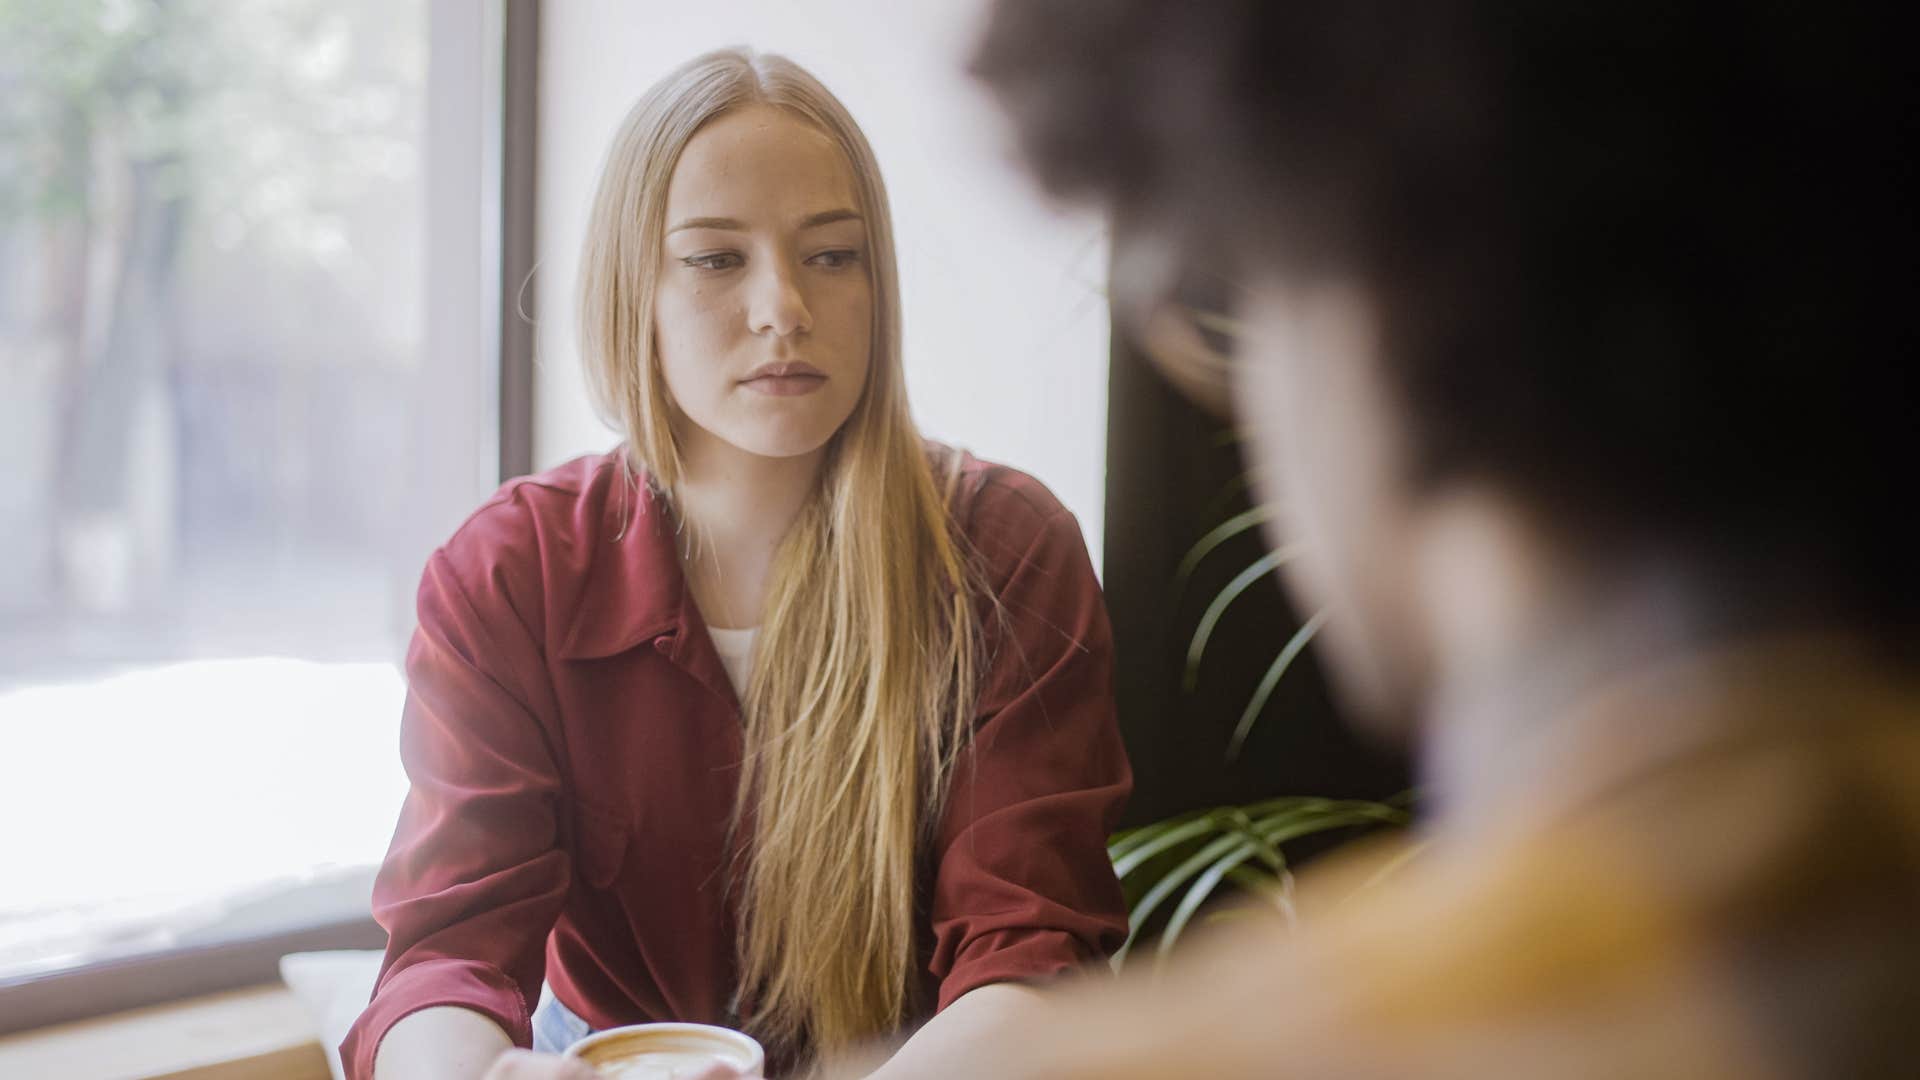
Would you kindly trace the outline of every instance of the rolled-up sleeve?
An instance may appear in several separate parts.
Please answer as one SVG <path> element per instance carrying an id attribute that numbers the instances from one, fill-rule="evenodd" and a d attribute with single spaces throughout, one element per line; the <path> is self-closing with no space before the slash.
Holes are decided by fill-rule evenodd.
<path id="1" fill-rule="evenodd" d="M 1124 939 L 1127 924 L 1123 896 L 1106 853 L 1106 843 L 1131 789 L 1131 774 L 1117 728 L 1112 682 L 1112 639 L 1106 609 L 1077 524 L 1070 512 L 1057 508 L 1009 550 L 998 591 L 999 614 L 989 614 L 989 669 L 981 685 L 980 718 L 971 744 L 959 757 L 937 840 L 932 909 L 934 944 L 930 970 L 939 983 L 937 1008 L 943 1009 L 975 987 L 997 982 L 1044 980 L 1106 956 Z"/>
<path id="2" fill-rule="evenodd" d="M 396 1021 L 423 1008 L 446 1005 L 465 1007 L 490 1017 L 520 1046 L 531 1045 L 530 1010 L 544 976 L 544 942 L 566 898 L 572 870 L 559 833 L 559 781 L 553 748 L 528 701 L 544 670 L 537 641 L 516 611 L 503 571 L 468 549 L 466 556 L 437 552 L 426 568 L 418 595 L 419 626 L 407 655 L 408 693 L 401 729 L 401 755 L 411 783 L 389 851 L 375 882 L 372 910 L 390 937 L 374 996 L 341 1045 L 343 1063 L 350 1078 L 370 1080 L 379 1042 Z"/>

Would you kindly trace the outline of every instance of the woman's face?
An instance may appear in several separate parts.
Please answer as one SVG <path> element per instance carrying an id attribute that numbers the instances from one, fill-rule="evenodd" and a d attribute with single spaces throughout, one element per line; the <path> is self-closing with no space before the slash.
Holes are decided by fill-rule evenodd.
<path id="1" fill-rule="evenodd" d="M 655 343 L 685 450 L 696 460 L 719 443 L 762 457 L 789 458 L 819 451 L 852 413 L 863 391 L 870 361 L 873 307 L 868 241 L 851 166 L 829 136 L 783 109 L 753 105 L 723 114 L 698 131 L 686 146 L 669 183 L 663 248 L 655 301 Z"/>

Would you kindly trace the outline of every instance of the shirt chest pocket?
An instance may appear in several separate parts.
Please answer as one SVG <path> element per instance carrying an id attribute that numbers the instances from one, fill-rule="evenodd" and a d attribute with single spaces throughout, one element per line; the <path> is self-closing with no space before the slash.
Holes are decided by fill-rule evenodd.
<path id="1" fill-rule="evenodd" d="M 572 810 L 572 856 L 576 878 L 597 889 L 608 889 L 620 876 L 631 842 L 631 827 L 624 817 L 613 812 L 575 800 Z"/>

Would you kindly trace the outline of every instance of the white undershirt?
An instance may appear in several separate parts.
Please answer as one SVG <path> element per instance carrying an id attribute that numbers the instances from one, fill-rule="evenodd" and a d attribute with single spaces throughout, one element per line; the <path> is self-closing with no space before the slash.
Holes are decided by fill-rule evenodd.
<path id="1" fill-rule="evenodd" d="M 752 651 L 758 628 L 730 629 L 707 627 L 727 675 L 738 695 L 743 695 L 751 671 Z"/>

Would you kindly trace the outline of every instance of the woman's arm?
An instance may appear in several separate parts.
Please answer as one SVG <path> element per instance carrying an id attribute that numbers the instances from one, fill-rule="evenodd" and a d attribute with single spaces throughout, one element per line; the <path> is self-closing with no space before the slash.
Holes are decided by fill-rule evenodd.
<path id="1" fill-rule="evenodd" d="M 381 1040 L 375 1058 L 374 1080 L 480 1080 L 497 1057 L 514 1045 L 504 1030 L 483 1014 L 455 1006 L 437 1006 L 414 1012 L 395 1023 Z"/>
<path id="2" fill-rule="evenodd" d="M 516 1052 L 506 1034 L 484 1016 L 458 1007 L 439 1007 L 415 1013 L 393 1025 L 378 1051 L 374 1080 L 593 1080 L 594 1072 L 569 1059 Z M 1041 992 L 1019 984 L 1003 983 L 979 987 L 967 993 L 927 1023 L 867 1080 L 930 1080 L 941 1077 L 968 1078 L 1008 1074 L 1023 1063 L 1021 1041 L 999 1037 L 1018 1020 L 1031 1025 L 1046 1002 Z M 732 1080 L 740 1074 L 717 1066 L 698 1080 Z M 835 1068 L 837 1075 L 849 1075 L 844 1063 Z"/>
<path id="3" fill-rule="evenodd" d="M 1112 642 L 1106 612 L 1078 525 L 1064 508 L 1045 509 L 1041 489 L 1024 499 L 1003 500 L 974 532 L 1004 616 L 989 623 L 991 667 L 982 680 L 977 728 L 958 758 L 936 837 L 930 915 L 933 945 L 927 968 L 940 985 L 936 1011 L 945 1011 L 977 987 L 1036 982 L 1094 965 L 1126 938 L 1128 912 L 1105 845 L 1132 783 L 1117 725 L 1112 686 Z"/>
<path id="4" fill-rule="evenodd" d="M 455 1006 L 438 1006 L 410 1014 L 392 1026 L 376 1051 L 375 1080 L 598 1080 L 598 1072 L 582 1062 L 554 1055 L 538 1054 L 514 1048 L 506 1032 L 483 1014 Z"/>
<path id="5" fill-rule="evenodd" d="M 473 1044 L 474 1065 L 484 1072 L 494 1028 L 523 1047 L 532 1043 L 529 1002 L 537 999 L 544 971 L 544 941 L 568 895 L 573 869 L 562 835 L 563 800 L 558 765 L 534 702 L 545 700 L 541 636 L 521 620 L 520 611 L 538 610 L 538 584 L 522 566 L 534 563 L 501 507 L 477 516 L 427 563 L 419 594 L 419 626 L 407 655 L 408 693 L 401 725 L 401 756 L 411 782 L 394 838 L 374 886 L 373 910 L 390 937 L 376 992 L 341 1046 L 344 1071 L 351 1080 L 370 1080 L 390 1029 L 429 1009 L 454 1008 L 454 1021 L 490 1025 L 452 1028 L 488 1037 Z M 393 1045 L 396 1053 L 442 1029 L 436 1020 L 418 1020 L 415 1035 Z M 398 1078 L 441 1073 L 397 1070 Z M 450 1052 L 469 1043 L 456 1036 Z"/>
<path id="6" fill-rule="evenodd" d="M 373 1080 L 598 1080 L 597 1072 L 580 1061 L 547 1053 L 532 1053 L 516 1048 L 496 1022 L 457 1005 L 438 1005 L 406 1016 L 389 1029 L 374 1056 Z"/>

